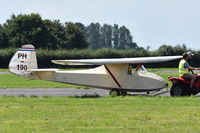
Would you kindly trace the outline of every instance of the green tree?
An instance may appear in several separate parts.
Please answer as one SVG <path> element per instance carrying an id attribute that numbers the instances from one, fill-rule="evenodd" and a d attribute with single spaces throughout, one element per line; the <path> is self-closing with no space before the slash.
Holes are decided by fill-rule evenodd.
<path id="1" fill-rule="evenodd" d="M 29 43 L 35 45 L 36 48 L 61 49 L 62 48 L 68 49 L 72 48 L 76 48 L 80 49 L 83 48 L 87 48 L 88 44 L 85 37 L 84 32 L 79 26 L 76 25 L 72 23 L 66 23 L 66 25 L 62 24 L 59 20 L 42 20 L 41 16 L 38 14 L 31 14 L 29 15 L 20 15 L 16 16 L 12 14 L 11 19 L 7 20 L 5 24 L 4 23 L 5 34 L 8 38 L 8 42 L 9 46 L 14 47 L 20 47 L 21 45 Z M 3 35 L 2 32 L 0 34 L 1 35 Z"/>
<path id="2" fill-rule="evenodd" d="M 10 46 L 19 47 L 23 44 L 31 43 L 35 45 L 37 47 L 45 47 L 46 41 L 47 35 L 46 37 L 47 31 L 39 14 L 33 14 L 33 13 L 29 15 L 19 15 L 17 16 L 13 15 L 12 14 L 11 19 L 7 20 L 4 26 L 6 30 L 6 36 L 8 37 L 9 43 Z"/>
<path id="3" fill-rule="evenodd" d="M 160 46 L 158 50 L 157 49 L 157 54 L 161 56 L 167 56 L 174 55 L 173 47 L 169 45 L 163 44 L 165 45 Z"/>
<path id="4" fill-rule="evenodd" d="M 183 53 L 187 51 L 187 48 L 185 44 L 181 44 L 183 45 L 177 45 L 173 47 L 173 50 L 174 54 L 178 55 L 182 55 Z"/>
<path id="5" fill-rule="evenodd" d="M 87 48 L 88 46 L 88 44 L 86 38 L 85 39 L 84 34 L 78 26 L 70 22 L 68 23 L 66 23 L 66 25 L 65 29 L 67 41 L 67 45 L 61 47 L 64 47 L 62 48 L 75 49 L 73 48 L 80 49 Z"/>
<path id="6" fill-rule="evenodd" d="M 119 28 L 119 44 L 117 48 L 120 49 L 135 48 L 136 48 L 137 45 L 135 45 L 137 44 L 132 42 L 132 37 L 129 30 L 124 26 L 123 26 Z"/>
<path id="7" fill-rule="evenodd" d="M 101 41 L 102 43 L 101 47 L 112 48 L 112 26 L 110 25 L 104 24 L 101 28 L 100 32 L 101 30 Z"/>
<path id="8" fill-rule="evenodd" d="M 84 24 L 78 22 L 74 24 L 79 27 L 82 31 L 82 33 L 83 31 L 85 35 L 86 30 L 86 26 L 85 28 Z"/>
<path id="9" fill-rule="evenodd" d="M 101 47 L 102 41 L 101 43 L 101 38 L 100 29 L 101 27 L 99 23 L 91 23 L 88 27 L 87 25 L 87 29 L 86 33 L 89 44 L 89 48 L 93 49 L 97 49 Z"/>
<path id="10" fill-rule="evenodd" d="M 4 48 L 8 47 L 8 39 L 6 35 L 5 30 L 2 26 L 1 24 L 0 27 L 0 48 Z"/>
<path id="11" fill-rule="evenodd" d="M 118 25 L 116 24 L 114 24 L 113 29 L 112 33 L 113 31 L 113 42 L 114 48 L 118 48 L 119 46 L 119 32 Z"/>
<path id="12" fill-rule="evenodd" d="M 124 26 L 118 28 L 118 25 L 116 24 L 112 27 L 111 25 L 105 24 L 102 26 L 98 23 L 92 23 L 86 27 L 82 23 L 76 22 L 78 23 L 67 23 L 63 24 L 58 20 L 43 20 L 39 14 L 31 13 L 33 14 L 17 15 L 18 16 L 13 15 L 1 26 L 0 24 L 0 48 L 13 47 L 19 47 L 24 44 L 28 44 L 29 43 L 35 45 L 36 48 L 60 49 L 62 48 L 66 49 L 77 48 L 79 49 L 88 47 L 92 49 L 96 49 L 104 47 L 106 48 L 127 49 L 129 48 L 134 49 L 139 49 L 136 43 L 132 41 L 132 37 L 130 31 Z"/>
<path id="13" fill-rule="evenodd" d="M 65 34 L 65 28 L 63 24 L 58 20 L 50 21 L 52 20 L 44 20 L 43 22 L 47 30 L 47 35 L 45 36 L 47 36 L 46 40 L 47 38 L 47 42 L 46 46 L 49 48 L 54 49 L 59 49 L 63 47 L 61 46 L 65 46 L 67 43 L 67 38 L 65 36 L 66 32 Z"/>

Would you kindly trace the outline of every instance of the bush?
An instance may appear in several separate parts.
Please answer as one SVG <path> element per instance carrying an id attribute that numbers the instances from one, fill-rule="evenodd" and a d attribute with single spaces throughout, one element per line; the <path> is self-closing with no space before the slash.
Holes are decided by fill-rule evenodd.
<path id="1" fill-rule="evenodd" d="M 0 49 L 0 68 L 7 68 L 8 66 L 8 64 L 10 60 L 16 51 L 16 49 Z"/>

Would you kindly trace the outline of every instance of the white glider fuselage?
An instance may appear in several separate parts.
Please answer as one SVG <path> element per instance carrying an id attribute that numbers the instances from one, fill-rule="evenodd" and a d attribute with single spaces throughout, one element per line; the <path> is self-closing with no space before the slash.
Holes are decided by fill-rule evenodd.
<path id="1" fill-rule="evenodd" d="M 138 70 L 128 74 L 128 64 L 116 64 L 114 65 L 103 65 L 99 67 L 91 69 L 85 70 L 60 71 L 58 70 L 52 71 L 48 71 L 48 69 L 38 71 L 32 72 L 32 76 L 35 76 L 32 78 L 37 78 L 39 79 L 53 81 L 73 84 L 80 85 L 93 87 L 107 89 L 123 89 L 129 91 L 142 91 L 159 90 L 165 87 L 166 87 L 167 83 L 164 80 L 164 79 L 152 73 L 146 71 L 142 71 Z"/>

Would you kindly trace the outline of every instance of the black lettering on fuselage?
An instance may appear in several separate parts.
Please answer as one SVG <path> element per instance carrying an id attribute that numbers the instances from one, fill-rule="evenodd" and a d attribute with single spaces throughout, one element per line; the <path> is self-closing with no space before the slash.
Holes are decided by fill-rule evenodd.
<path id="1" fill-rule="evenodd" d="M 23 59 L 27 59 L 27 54 L 25 53 L 18 53 L 18 59 L 21 59 L 19 58 Z"/>

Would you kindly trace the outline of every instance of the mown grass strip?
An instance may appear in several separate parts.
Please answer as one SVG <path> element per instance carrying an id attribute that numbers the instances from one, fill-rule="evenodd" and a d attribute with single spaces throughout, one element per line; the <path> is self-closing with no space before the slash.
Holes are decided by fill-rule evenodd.
<path id="1" fill-rule="evenodd" d="M 4 72 L 8 71 L 8 69 L 0 69 L 0 72 Z"/>
<path id="2" fill-rule="evenodd" d="M 151 133 L 171 133 L 169 132 L 178 133 L 196 133 L 200 132 L 199 123 L 200 125 L 200 102 L 198 97 L 186 97 L 182 98 L 160 97 L 140 97 L 121 97 L 109 98 L 111 97 L 103 98 L 72 98 L 62 97 L 32 98 L 28 98 L 24 97 L 22 98 L 4 97 L 0 98 L 0 132 L 5 133 L 20 133 L 24 132 L 29 133 L 34 132 L 47 133 L 53 133 L 57 132 L 62 133 L 68 132 L 85 133 L 91 132 L 100 133 L 106 132 L 113 133 Z"/>

